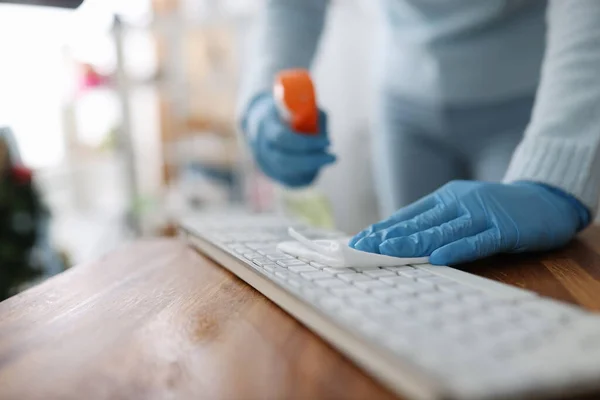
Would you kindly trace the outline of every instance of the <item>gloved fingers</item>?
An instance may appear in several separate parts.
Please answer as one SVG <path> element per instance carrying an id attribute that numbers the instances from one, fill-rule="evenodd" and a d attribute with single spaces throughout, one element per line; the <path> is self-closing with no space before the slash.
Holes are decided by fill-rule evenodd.
<path id="1" fill-rule="evenodd" d="M 409 220 L 400 222 L 390 227 L 379 230 L 364 237 L 356 242 L 353 247 L 358 250 L 375 253 L 379 253 L 381 244 L 391 238 L 406 237 L 415 233 L 424 231 L 430 228 L 441 225 L 455 218 L 456 214 L 455 207 L 449 207 L 442 204 L 438 204 L 432 208 L 416 216 Z"/>
<path id="2" fill-rule="evenodd" d="M 477 234 L 485 229 L 485 225 L 476 224 L 469 216 L 463 216 L 458 218 L 407 236 L 396 236 L 383 241 L 379 247 L 380 254 L 398 257 L 419 257 L 428 256 L 441 247 L 466 237 L 472 236 Z"/>
<path id="3" fill-rule="evenodd" d="M 259 167 L 265 175 L 287 186 L 294 187 L 305 186 L 311 183 L 318 173 L 318 169 L 305 167 L 298 171 L 297 165 L 299 161 L 297 155 L 283 153 L 271 147 L 265 141 L 261 141 L 256 144 L 256 160 Z M 314 161 L 308 156 L 309 162 Z M 289 164 L 288 160 L 292 160 L 292 165 Z"/>
<path id="4" fill-rule="evenodd" d="M 329 146 L 330 142 L 327 136 L 325 127 L 326 121 L 321 126 L 321 130 L 315 135 L 302 134 L 294 132 L 287 124 L 280 119 L 275 110 L 272 111 L 263 122 L 261 128 L 264 133 L 263 139 L 271 146 L 291 153 L 301 153 L 326 150 Z M 326 120 L 326 116 L 321 118 Z"/>
<path id="5" fill-rule="evenodd" d="M 325 152 L 306 153 L 301 155 L 290 153 L 282 152 L 272 148 L 268 157 L 268 162 L 273 169 L 280 171 L 282 175 L 300 175 L 315 172 L 319 170 L 324 166 L 336 162 L 336 157 L 332 154 Z"/>
<path id="6" fill-rule="evenodd" d="M 319 129 L 318 133 L 323 136 L 328 137 L 328 133 L 329 121 L 328 114 L 323 111 L 323 110 L 319 109 L 318 116 L 318 129 Z"/>
<path id="7" fill-rule="evenodd" d="M 248 139 L 255 141 L 261 125 L 261 122 L 264 121 L 265 117 L 275 105 L 271 94 L 267 92 L 263 92 L 252 98 L 248 105 L 245 113 L 242 118 L 242 127 Z"/>
<path id="8" fill-rule="evenodd" d="M 312 183 L 318 174 L 319 171 L 314 171 L 306 173 L 300 173 L 285 175 L 287 174 L 282 173 L 281 169 L 273 168 L 263 163 L 259 162 L 259 165 L 264 174 L 276 181 L 286 186 L 291 188 L 295 188 L 307 186 Z"/>
<path id="9" fill-rule="evenodd" d="M 381 230 L 386 229 L 403 221 L 409 220 L 435 207 L 437 203 L 435 199 L 432 195 L 429 195 L 407 206 L 402 208 L 388 218 L 372 225 L 371 226 L 355 235 L 349 242 L 349 246 L 353 247 L 363 238 Z"/>
<path id="10" fill-rule="evenodd" d="M 430 263 L 436 265 L 452 265 L 472 261 L 498 253 L 504 250 L 501 245 L 501 236 L 500 231 L 496 228 L 491 228 L 473 236 L 465 237 L 442 247 L 434 251 L 430 257 Z"/>
<path id="11" fill-rule="evenodd" d="M 288 187 L 294 188 L 307 186 L 312 183 L 320 171 L 318 170 L 308 172 L 287 171 L 270 164 L 264 160 L 258 159 L 258 164 L 264 174 L 278 182 Z"/>

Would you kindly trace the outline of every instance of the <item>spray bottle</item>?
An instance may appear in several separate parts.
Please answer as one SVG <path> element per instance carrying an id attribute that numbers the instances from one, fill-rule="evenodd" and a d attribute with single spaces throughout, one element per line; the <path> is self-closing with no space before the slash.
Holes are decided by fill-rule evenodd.
<path id="1" fill-rule="evenodd" d="M 313 82 L 308 71 L 304 69 L 292 69 L 280 72 L 276 77 L 273 89 L 274 98 L 281 118 L 290 126 L 295 133 L 302 135 L 318 135 L 318 124 L 319 114 Z M 310 225 L 330 229 L 334 229 L 333 211 L 327 198 L 313 187 L 301 189 L 292 189 L 280 187 L 277 192 L 284 213 L 300 219 Z"/>

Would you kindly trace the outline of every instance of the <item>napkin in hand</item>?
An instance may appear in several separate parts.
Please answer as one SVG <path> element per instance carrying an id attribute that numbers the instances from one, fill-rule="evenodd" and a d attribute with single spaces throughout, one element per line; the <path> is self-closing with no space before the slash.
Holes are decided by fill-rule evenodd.
<path id="1" fill-rule="evenodd" d="M 429 257 L 407 258 L 400 258 L 365 252 L 354 249 L 348 246 L 350 238 L 346 238 L 326 240 L 310 240 L 292 228 L 289 228 L 288 232 L 295 241 L 287 241 L 278 244 L 277 248 L 281 251 L 295 257 L 299 257 L 323 264 L 328 266 L 337 268 L 362 267 L 366 268 L 371 267 L 386 267 L 428 263 Z"/>

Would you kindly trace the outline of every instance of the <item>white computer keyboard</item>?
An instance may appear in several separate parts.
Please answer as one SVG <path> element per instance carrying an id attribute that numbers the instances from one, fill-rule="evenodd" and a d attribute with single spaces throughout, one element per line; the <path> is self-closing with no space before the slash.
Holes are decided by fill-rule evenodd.
<path id="1" fill-rule="evenodd" d="M 275 216 L 228 214 L 188 218 L 181 222 L 182 231 L 193 245 L 247 282 L 331 343 L 375 377 L 398 393 L 415 399 L 448 399 L 561 398 L 588 393 L 600 393 L 600 317 L 575 307 L 540 297 L 532 293 L 447 267 L 427 265 L 361 269 L 341 269 L 297 259 L 276 250 L 277 243 L 288 240 L 287 229 L 290 225 L 313 239 L 340 237 L 340 233 L 319 231 Z"/>

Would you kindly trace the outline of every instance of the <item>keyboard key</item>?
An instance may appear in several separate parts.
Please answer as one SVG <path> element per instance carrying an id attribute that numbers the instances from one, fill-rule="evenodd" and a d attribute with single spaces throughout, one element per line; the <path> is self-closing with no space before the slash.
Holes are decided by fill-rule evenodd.
<path id="1" fill-rule="evenodd" d="M 365 313 L 377 320 L 389 324 L 390 321 L 395 319 L 403 315 L 397 309 L 387 306 L 382 306 L 384 307 L 369 308 L 365 310 Z"/>
<path id="2" fill-rule="evenodd" d="M 345 272 L 345 269 L 341 268 L 337 268 L 327 267 L 321 269 L 325 272 L 331 273 L 329 274 L 336 275 L 341 274 Z"/>
<path id="3" fill-rule="evenodd" d="M 341 310 L 335 314 L 337 318 L 343 320 L 353 326 L 357 326 L 357 325 L 365 323 L 367 319 L 364 313 L 358 310 L 350 308 L 346 308 Z"/>
<path id="4" fill-rule="evenodd" d="M 475 328 L 480 330 L 484 330 L 496 321 L 493 316 L 484 312 L 483 313 L 479 312 L 481 313 L 471 315 L 466 320 L 468 324 L 471 328 Z"/>
<path id="5" fill-rule="evenodd" d="M 288 278 L 287 281 L 288 284 L 293 287 L 298 288 L 302 287 L 304 284 L 301 280 L 294 278 Z"/>
<path id="6" fill-rule="evenodd" d="M 413 279 L 402 276 L 398 276 L 396 275 L 394 276 L 393 276 L 378 278 L 382 281 L 390 285 L 409 284 L 413 284 L 415 281 Z"/>
<path id="7" fill-rule="evenodd" d="M 335 295 L 341 297 L 345 297 L 360 296 L 364 295 L 364 291 L 361 290 L 354 287 L 341 287 L 339 288 L 331 288 L 330 291 Z"/>
<path id="8" fill-rule="evenodd" d="M 306 279 L 310 280 L 329 279 L 334 277 L 330 274 L 326 272 L 320 271 L 317 271 L 313 272 L 305 272 L 301 273 L 301 276 Z M 339 281 L 342 283 L 344 282 Z"/>
<path id="9" fill-rule="evenodd" d="M 447 302 L 457 301 L 458 297 L 454 294 L 441 292 L 429 292 L 425 293 L 418 294 L 417 301 L 420 303 L 435 305 L 441 305 Z"/>
<path id="10" fill-rule="evenodd" d="M 525 317 L 522 313 L 519 313 L 516 307 L 512 305 L 508 304 L 504 304 L 500 303 L 492 305 L 486 304 L 484 301 L 485 312 L 494 316 L 498 321 L 507 322 L 507 323 L 517 321 Z"/>
<path id="11" fill-rule="evenodd" d="M 276 272 L 275 275 L 280 278 L 285 279 L 294 278 L 296 275 L 292 273 L 285 271 L 286 272 L 281 271 L 280 272 Z"/>
<path id="12" fill-rule="evenodd" d="M 486 300 L 486 296 L 481 292 L 474 292 L 476 293 L 460 294 L 459 299 L 464 303 L 475 304 L 483 306 L 484 301 Z"/>
<path id="13" fill-rule="evenodd" d="M 347 282 L 363 281 L 367 280 L 371 280 L 373 279 L 361 273 L 357 273 L 353 272 L 355 273 L 344 273 L 337 275 L 338 278 Z"/>
<path id="14" fill-rule="evenodd" d="M 258 266 L 261 267 L 259 268 L 266 269 L 266 267 L 275 267 L 279 268 L 281 267 L 276 264 L 271 262 L 272 263 L 264 263 Z"/>
<path id="15" fill-rule="evenodd" d="M 533 296 L 525 299 L 520 299 L 518 302 L 525 314 L 534 319 L 538 318 L 549 321 L 555 321 L 561 324 L 566 324 L 573 318 L 581 314 L 582 310 L 574 307 L 574 306 L 552 300 L 543 299 Z"/>
<path id="16" fill-rule="evenodd" d="M 451 287 L 452 286 L 459 285 L 458 283 L 447 278 L 442 276 L 432 275 L 432 276 L 417 278 L 417 281 L 427 283 L 434 285 L 445 286 Z"/>
<path id="17" fill-rule="evenodd" d="M 383 269 L 393 272 L 397 273 L 401 271 L 414 270 L 415 268 L 411 266 L 396 266 L 394 267 L 384 267 Z"/>
<path id="18" fill-rule="evenodd" d="M 269 264 L 270 264 L 273 262 L 267 258 L 263 257 L 258 257 L 251 260 L 252 262 L 258 265 Z"/>
<path id="19" fill-rule="evenodd" d="M 317 301 L 322 298 L 326 297 L 330 297 L 330 295 L 325 289 L 314 287 L 303 286 L 301 290 L 302 293 L 308 300 L 313 301 Z"/>
<path id="20" fill-rule="evenodd" d="M 254 250 L 267 249 L 271 249 L 274 247 L 273 244 L 269 243 L 257 242 L 253 243 L 251 242 L 249 243 L 245 243 L 245 246 Z"/>
<path id="21" fill-rule="evenodd" d="M 507 310 L 511 311 L 515 309 L 513 301 L 510 299 L 494 296 L 486 295 L 482 302 L 482 306 L 488 309 L 499 310 Z M 478 292 L 475 294 L 479 294 L 482 292 Z"/>
<path id="22" fill-rule="evenodd" d="M 315 284 L 321 287 L 328 288 L 345 287 L 347 284 L 337 279 L 318 279 L 314 281 Z"/>
<path id="23" fill-rule="evenodd" d="M 267 255 L 267 258 L 274 261 L 283 260 L 290 260 L 294 259 L 294 258 L 288 255 L 281 253 L 277 254 L 271 254 Z"/>
<path id="24" fill-rule="evenodd" d="M 438 291 L 437 287 L 433 285 L 421 282 L 415 281 L 413 279 L 412 283 L 411 281 L 401 283 L 401 284 L 397 283 L 395 287 L 399 289 L 398 290 L 415 293 L 421 293 L 434 292 Z"/>
<path id="25" fill-rule="evenodd" d="M 439 311 L 436 307 L 426 306 L 425 304 L 421 304 L 411 309 L 412 314 L 415 319 L 424 323 L 425 324 L 441 323 L 443 316 L 439 312 Z"/>
<path id="26" fill-rule="evenodd" d="M 364 273 L 362 272 L 369 271 L 378 270 L 381 268 L 377 267 L 352 267 L 347 269 L 354 271 L 355 272 Z"/>
<path id="27" fill-rule="evenodd" d="M 514 326 L 505 326 L 503 330 L 498 334 L 493 336 L 492 340 L 499 342 L 506 343 L 511 343 L 516 347 L 523 346 L 527 344 L 532 340 L 536 340 L 536 335 L 532 335 L 529 331 L 520 327 Z"/>
<path id="28" fill-rule="evenodd" d="M 442 284 L 437 285 L 441 291 L 452 293 L 459 295 L 466 295 L 477 294 L 481 293 L 481 291 L 465 285 L 449 283 Z"/>
<path id="29" fill-rule="evenodd" d="M 247 248 L 240 248 L 236 250 L 235 253 L 239 255 L 249 254 L 253 251 Z"/>
<path id="30" fill-rule="evenodd" d="M 343 299 L 342 299 L 338 297 L 324 297 L 319 300 L 319 304 L 324 308 L 329 310 L 333 310 L 340 309 L 348 305 L 347 304 Z"/>
<path id="31" fill-rule="evenodd" d="M 440 312 L 445 315 L 449 316 L 455 319 L 457 319 L 462 316 L 469 313 L 469 309 L 465 308 L 464 305 L 457 302 L 448 302 L 450 303 L 443 304 L 440 308 Z"/>
<path id="32" fill-rule="evenodd" d="M 393 288 L 396 291 L 397 295 L 393 297 L 413 297 L 419 294 L 420 293 L 426 293 L 423 291 L 421 291 L 419 287 L 415 287 L 407 285 L 402 285 L 404 286 L 397 286 Z"/>
<path id="33" fill-rule="evenodd" d="M 237 253 L 245 253 L 249 251 L 249 250 L 246 246 L 242 245 L 234 244 L 236 245 L 232 245 L 228 246 L 229 249 Z"/>
<path id="34" fill-rule="evenodd" d="M 399 271 L 400 275 L 412 278 L 417 278 L 430 277 L 434 276 L 434 275 L 427 271 L 419 269 L 415 269 L 413 270 L 409 270 Z"/>
<path id="35" fill-rule="evenodd" d="M 277 265 L 264 265 L 263 268 L 264 270 L 274 274 L 277 272 L 286 272 L 288 271 L 284 268 Z"/>
<path id="36" fill-rule="evenodd" d="M 291 259 L 293 260 L 278 260 L 277 263 L 278 264 L 285 267 L 296 266 L 308 266 L 307 264 L 301 261 L 296 259 Z"/>
<path id="37" fill-rule="evenodd" d="M 414 341 L 413 345 L 415 345 L 419 342 L 423 342 L 431 333 L 431 327 L 424 327 L 422 322 L 415 318 L 412 313 L 412 308 L 405 309 L 399 305 L 395 306 L 397 313 L 395 318 L 391 318 L 385 323 L 403 336 L 407 337 Z"/>
<path id="38" fill-rule="evenodd" d="M 356 297 L 350 297 L 348 298 L 348 302 L 353 305 L 362 308 L 379 308 L 384 306 L 384 304 L 380 301 L 371 297 L 362 295 L 364 296 Z"/>
<path id="39" fill-rule="evenodd" d="M 375 270 L 365 271 L 364 274 L 370 277 L 375 278 L 393 276 L 397 276 L 395 272 L 390 271 L 383 269 L 377 269 L 379 270 Z"/>
<path id="40" fill-rule="evenodd" d="M 414 308 L 414 303 L 405 299 L 398 299 L 400 300 L 395 300 L 391 301 L 391 304 L 397 309 L 404 313 L 412 311 L 415 307 Z"/>
<path id="41" fill-rule="evenodd" d="M 267 249 L 269 250 L 264 249 L 260 249 L 256 252 L 265 257 L 269 255 L 275 254 L 272 249 Z"/>
<path id="42" fill-rule="evenodd" d="M 551 325 L 546 321 L 541 320 L 536 318 L 529 318 L 518 321 L 519 322 L 515 324 L 529 332 L 539 334 L 548 330 Z"/>
<path id="43" fill-rule="evenodd" d="M 408 294 L 409 293 L 399 291 L 395 288 L 386 287 L 386 288 L 373 289 L 371 292 L 372 292 L 373 296 L 381 300 L 385 300 L 393 298 L 408 296 L 412 295 L 412 293 Z"/>
<path id="44" fill-rule="evenodd" d="M 323 268 L 327 267 L 327 266 L 317 262 L 310 262 L 310 265 L 314 267 L 319 269 L 323 269 Z"/>
<path id="45" fill-rule="evenodd" d="M 316 271 L 318 270 L 313 267 L 307 265 L 303 265 L 301 266 L 294 266 L 288 267 L 288 270 L 295 273 L 310 272 L 318 272 Z"/>
<path id="46" fill-rule="evenodd" d="M 457 318 L 450 318 L 452 319 L 447 319 L 445 323 L 440 326 L 440 330 L 446 334 L 453 338 L 460 337 L 467 333 L 468 329 L 461 319 Z"/>
<path id="47" fill-rule="evenodd" d="M 370 290 L 378 288 L 385 288 L 390 287 L 389 285 L 379 280 L 372 280 L 368 281 L 357 281 L 353 282 L 354 285 L 359 288 L 365 290 Z"/>
<path id="48" fill-rule="evenodd" d="M 254 252 L 246 252 L 248 253 L 243 253 L 243 256 L 249 260 L 260 257 L 260 255 L 258 253 Z"/>

